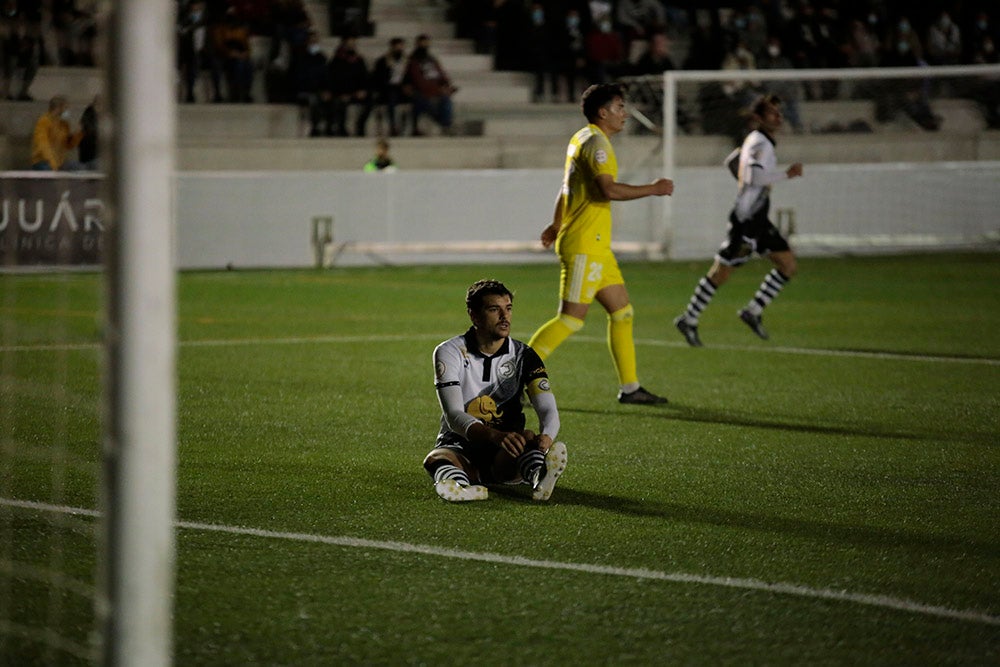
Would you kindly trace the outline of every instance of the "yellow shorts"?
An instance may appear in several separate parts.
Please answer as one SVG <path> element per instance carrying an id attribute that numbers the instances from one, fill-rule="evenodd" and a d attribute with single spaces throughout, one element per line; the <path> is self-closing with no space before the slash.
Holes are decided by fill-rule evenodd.
<path id="1" fill-rule="evenodd" d="M 596 255 L 579 254 L 560 257 L 561 271 L 560 299 L 572 303 L 589 304 L 593 302 L 596 293 L 605 287 L 625 283 L 616 259 L 612 253 Z"/>

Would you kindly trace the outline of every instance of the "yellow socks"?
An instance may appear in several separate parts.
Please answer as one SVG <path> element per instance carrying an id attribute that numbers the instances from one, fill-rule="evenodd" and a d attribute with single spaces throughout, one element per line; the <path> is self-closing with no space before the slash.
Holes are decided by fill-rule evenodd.
<path id="1" fill-rule="evenodd" d="M 608 344 L 618 376 L 619 384 L 623 386 L 638 384 L 636 355 L 633 334 L 633 324 L 634 310 L 631 303 L 608 316 Z"/>
<path id="2" fill-rule="evenodd" d="M 582 328 L 584 324 L 583 320 L 564 314 L 559 314 L 558 316 L 550 320 L 537 330 L 528 343 L 543 361 L 561 344 L 571 335 Z M 629 328 L 631 332 L 631 322 Z"/>

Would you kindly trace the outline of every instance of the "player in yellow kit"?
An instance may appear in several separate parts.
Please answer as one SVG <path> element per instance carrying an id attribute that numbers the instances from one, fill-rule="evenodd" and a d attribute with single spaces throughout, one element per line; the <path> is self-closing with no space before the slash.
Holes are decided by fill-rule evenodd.
<path id="1" fill-rule="evenodd" d="M 541 239 L 545 248 L 554 245 L 561 263 L 560 312 L 535 332 L 529 344 L 544 361 L 568 337 L 583 327 L 585 315 L 595 299 L 608 313 L 608 343 L 620 384 L 618 399 L 621 403 L 644 404 L 663 404 L 667 400 L 644 389 L 638 381 L 633 334 L 633 309 L 617 261 L 611 250 L 612 229 L 611 202 L 673 194 L 673 182 L 662 177 L 645 186 L 617 182 L 617 161 L 609 138 L 623 129 L 627 118 L 624 87 L 618 83 L 591 85 L 582 95 L 582 110 L 589 124 L 573 136 L 568 147 L 563 183 L 556 199 L 552 223 L 543 230 Z"/>

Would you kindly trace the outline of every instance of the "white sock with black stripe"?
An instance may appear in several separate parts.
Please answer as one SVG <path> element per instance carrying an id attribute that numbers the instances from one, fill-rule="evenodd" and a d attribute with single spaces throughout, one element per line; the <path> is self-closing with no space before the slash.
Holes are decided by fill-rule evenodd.
<path id="1" fill-rule="evenodd" d="M 772 269 L 765 277 L 754 296 L 748 304 L 746 309 L 755 315 L 760 315 L 765 307 L 770 304 L 773 299 L 777 297 L 780 292 L 790 279 L 777 269 Z"/>
<path id="2" fill-rule="evenodd" d="M 684 319 L 690 324 L 697 325 L 700 316 L 704 309 L 708 306 L 714 295 L 717 289 L 707 277 L 701 278 L 696 287 L 684 314 Z"/>
<path id="3" fill-rule="evenodd" d="M 469 486 L 471 483 L 469 478 L 465 471 L 458 467 L 451 464 L 445 464 L 440 466 L 434 471 L 433 478 L 435 483 L 448 479 L 453 480 L 463 486 Z"/>
<path id="4" fill-rule="evenodd" d="M 524 451 L 517 459 L 517 463 L 522 479 L 529 482 L 533 480 L 534 474 L 544 465 L 545 459 L 545 454 L 537 448 L 529 451 Z"/>

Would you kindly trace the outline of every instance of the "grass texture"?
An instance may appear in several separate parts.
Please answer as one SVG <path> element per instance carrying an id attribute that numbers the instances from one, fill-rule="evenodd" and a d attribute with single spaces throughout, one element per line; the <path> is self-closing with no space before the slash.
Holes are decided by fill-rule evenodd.
<path id="1" fill-rule="evenodd" d="M 640 377 L 646 387 L 671 399 L 665 407 L 620 406 L 600 308 L 548 361 L 570 461 L 550 503 L 533 503 L 525 488 L 495 488 L 487 502 L 452 505 L 438 499 L 419 462 L 432 445 L 441 415 L 433 389 L 432 348 L 468 326 L 463 292 L 476 278 L 498 277 L 515 291 L 513 336 L 524 340 L 556 311 L 558 270 L 554 264 L 184 273 L 178 277 L 177 456 L 177 543 L 174 605 L 174 658 L 177 665 L 333 665 L 996 664 L 1000 659 L 1000 260 L 988 254 L 801 259 L 800 272 L 764 315 L 772 340 L 760 341 L 735 317 L 768 268 L 752 262 L 722 288 L 701 320 L 702 349 L 688 348 L 672 325 L 707 263 L 624 263 L 633 304 Z M 57 508 L 100 508 L 102 277 L 92 274 L 0 276 L 0 665 L 85 664 L 95 659 L 93 603 L 99 523 Z"/>

